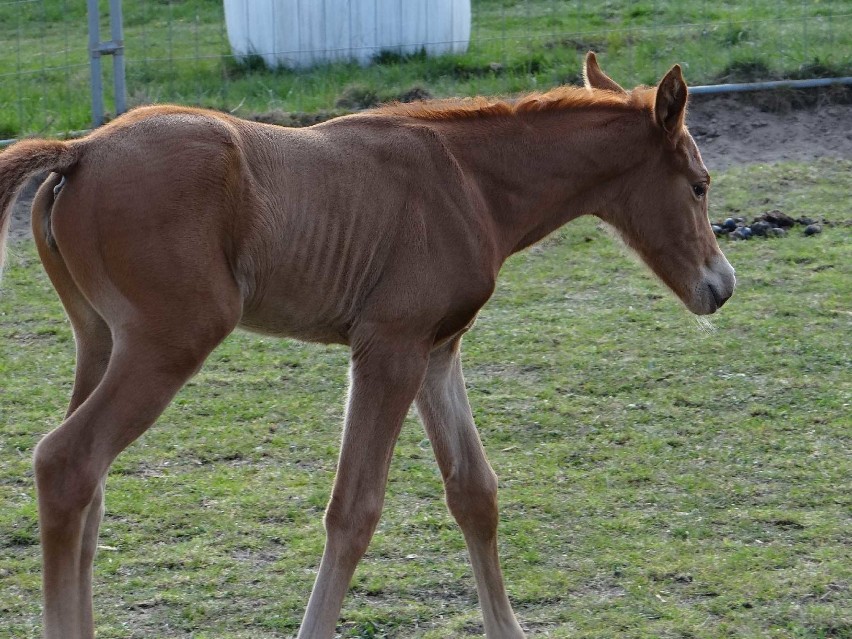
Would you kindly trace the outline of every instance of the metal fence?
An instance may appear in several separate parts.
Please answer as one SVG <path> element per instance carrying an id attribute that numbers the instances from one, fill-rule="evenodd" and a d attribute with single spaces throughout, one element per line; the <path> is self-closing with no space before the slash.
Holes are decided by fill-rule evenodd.
<path id="1" fill-rule="evenodd" d="M 72 135 L 129 106 L 152 102 L 175 102 L 228 110 L 241 115 L 355 109 L 382 100 L 428 95 L 509 94 L 576 81 L 582 55 L 588 49 L 598 50 L 606 70 L 625 85 L 654 82 L 675 61 L 683 64 L 690 83 L 702 85 L 697 91 L 739 90 L 780 86 L 852 83 L 852 4 L 847 0 L 747 0 L 741 3 L 716 3 L 705 0 L 632 0 L 595 3 L 584 0 L 473 0 L 469 51 L 433 59 L 411 52 L 377 51 L 377 64 L 337 63 L 306 69 L 265 69 L 260 55 L 234 56 L 229 45 L 222 0 L 89 0 L 88 7 L 74 0 L 0 0 L 0 139 L 4 142 L 27 135 Z M 330 0 L 280 0 L 298 16 L 301 3 L 326 3 Z M 360 0 L 378 12 L 378 0 Z M 112 54 L 114 63 L 101 65 L 102 56 Z M 347 11 L 352 11 L 359 0 L 346 0 Z"/>

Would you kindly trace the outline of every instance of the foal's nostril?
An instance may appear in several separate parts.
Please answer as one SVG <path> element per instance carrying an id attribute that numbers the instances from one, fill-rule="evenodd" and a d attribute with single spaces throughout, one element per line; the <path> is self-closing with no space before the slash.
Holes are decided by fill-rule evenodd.
<path id="1" fill-rule="evenodd" d="M 708 284 L 708 287 L 718 308 L 724 305 L 727 300 L 731 298 L 731 294 L 724 295 L 720 294 L 717 290 L 712 284 Z"/>

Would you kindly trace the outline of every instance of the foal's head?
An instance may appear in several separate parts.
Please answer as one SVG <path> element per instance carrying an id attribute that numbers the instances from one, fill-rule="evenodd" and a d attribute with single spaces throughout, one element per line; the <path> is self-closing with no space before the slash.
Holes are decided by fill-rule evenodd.
<path id="1" fill-rule="evenodd" d="M 642 163 L 627 177 L 622 195 L 612 207 L 599 213 L 600 217 L 617 229 L 627 244 L 637 252 L 643 260 L 677 295 L 692 312 L 701 315 L 713 313 L 732 295 L 735 285 L 734 270 L 720 250 L 708 219 L 708 203 L 710 177 L 694 141 L 684 125 L 687 91 L 680 67 L 676 65 L 665 76 L 655 89 L 634 89 L 634 98 L 646 104 L 650 116 L 646 132 L 642 134 Z M 628 93 L 602 72 L 593 54 L 587 56 L 584 72 L 587 87 L 623 93 Z"/>

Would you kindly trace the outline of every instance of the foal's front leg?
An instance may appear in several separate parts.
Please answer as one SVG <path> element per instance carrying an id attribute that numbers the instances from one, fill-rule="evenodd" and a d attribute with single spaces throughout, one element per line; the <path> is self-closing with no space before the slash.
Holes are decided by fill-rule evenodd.
<path id="1" fill-rule="evenodd" d="M 426 378 L 416 399 L 417 409 L 432 444 L 444 481 L 448 507 L 462 529 L 470 555 L 488 639 L 522 639 L 524 635 L 514 615 L 504 587 L 497 551 L 497 479 L 486 458 L 473 418 L 467 396 L 460 362 L 460 338 L 432 352 Z"/>
<path id="2" fill-rule="evenodd" d="M 353 344 L 349 395 L 339 462 L 331 498 L 325 515 L 326 543 L 318 574 L 298 637 L 302 639 L 329 639 L 334 636 L 341 606 L 358 562 L 366 550 L 381 514 L 391 456 L 404 419 L 421 383 L 428 359 L 428 343 L 385 336 L 372 331 L 370 336 Z"/>

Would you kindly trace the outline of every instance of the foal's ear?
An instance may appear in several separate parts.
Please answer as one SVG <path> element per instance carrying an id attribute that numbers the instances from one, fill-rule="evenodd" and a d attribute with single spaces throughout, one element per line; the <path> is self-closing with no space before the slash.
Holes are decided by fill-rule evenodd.
<path id="1" fill-rule="evenodd" d="M 659 83 L 656 94 L 654 112 L 656 123 L 671 136 L 680 131 L 684 125 L 687 96 L 687 87 L 679 65 L 674 65 Z"/>
<path id="2" fill-rule="evenodd" d="M 623 88 L 605 74 L 601 69 L 597 62 L 595 52 L 589 51 L 586 56 L 583 69 L 584 86 L 588 89 L 602 89 L 624 94 L 628 93 Z"/>

